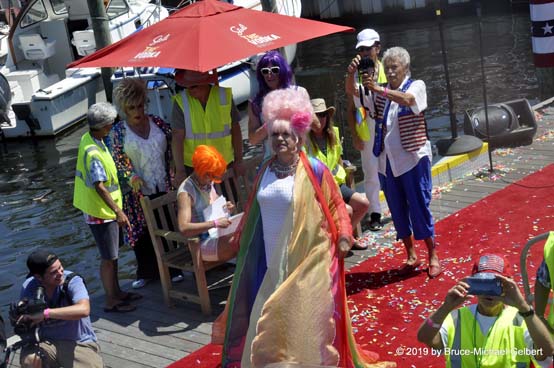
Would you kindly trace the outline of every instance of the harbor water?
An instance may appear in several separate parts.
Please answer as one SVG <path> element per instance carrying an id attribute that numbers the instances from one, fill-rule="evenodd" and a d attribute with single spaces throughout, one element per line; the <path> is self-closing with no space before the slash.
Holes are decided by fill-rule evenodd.
<path id="1" fill-rule="evenodd" d="M 10 142 L 0 146 L 0 312 L 7 318 L 7 303 L 17 300 L 20 286 L 27 273 L 25 262 L 27 256 L 32 250 L 42 247 L 54 250 L 61 258 L 65 267 L 84 276 L 91 293 L 96 293 L 102 289 L 98 275 L 99 257 L 89 230 L 80 212 L 72 207 L 73 181 L 79 139 L 86 130 L 86 126 L 82 126 L 58 139 Z M 483 23 L 484 57 L 488 102 L 493 103 L 525 98 L 537 103 L 539 91 L 534 71 L 529 30 L 529 14 L 522 13 L 490 16 L 484 16 Z M 450 121 L 437 22 L 418 22 L 407 24 L 386 25 L 375 27 L 381 35 L 383 50 L 392 46 L 403 46 L 410 52 L 412 60 L 412 76 L 424 80 L 427 86 L 429 135 L 432 141 L 450 137 Z M 344 117 L 344 89 L 343 84 L 345 69 L 353 55 L 356 33 L 333 35 L 299 44 L 295 69 L 296 83 L 307 88 L 311 96 L 325 98 L 328 104 L 337 106 L 336 120 L 339 127 L 347 126 Z M 448 20 L 445 24 L 445 31 L 452 91 L 459 127 L 462 123 L 464 110 L 482 106 L 483 96 L 479 51 L 478 25 L 475 16 Z M 134 275 L 134 253 L 125 247 L 121 251 L 120 265 L 121 279 L 130 281 Z M 344 140 L 345 158 L 359 165 L 359 155 L 351 149 L 351 141 L 347 133 Z"/>

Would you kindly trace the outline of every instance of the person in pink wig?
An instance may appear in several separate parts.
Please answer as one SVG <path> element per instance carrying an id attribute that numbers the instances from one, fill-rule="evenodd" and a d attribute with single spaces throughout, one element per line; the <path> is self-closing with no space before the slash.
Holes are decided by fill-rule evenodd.
<path id="1" fill-rule="evenodd" d="M 257 177 L 236 237 L 238 250 L 236 270 L 226 309 L 215 325 L 226 324 L 222 363 L 223 367 L 248 367 L 285 366 L 289 363 L 313 366 L 367 367 L 395 367 L 394 363 L 379 362 L 376 354 L 368 355 L 356 345 L 351 329 L 346 298 L 343 259 L 352 245 L 351 226 L 345 205 L 333 176 L 326 166 L 316 159 L 307 157 L 301 149 L 314 116 L 309 97 L 305 91 L 290 89 L 271 91 L 263 100 L 262 112 L 267 128 L 273 154 L 262 166 Z"/>

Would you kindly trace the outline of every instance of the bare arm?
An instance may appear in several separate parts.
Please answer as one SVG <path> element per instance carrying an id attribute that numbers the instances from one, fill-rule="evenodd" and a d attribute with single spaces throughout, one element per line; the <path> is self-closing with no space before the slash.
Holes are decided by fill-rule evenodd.
<path id="1" fill-rule="evenodd" d="M 216 221 L 207 221 L 195 223 L 191 221 L 191 217 L 192 199 L 188 193 L 180 193 L 178 196 L 178 228 L 180 233 L 186 237 L 193 237 L 203 233 L 214 227 L 224 228 L 229 226 L 230 222 L 228 218 L 221 218 Z"/>
<path id="2" fill-rule="evenodd" d="M 265 127 L 261 123 L 257 115 L 253 112 L 251 103 L 249 103 L 248 108 L 248 115 L 249 119 L 248 122 L 249 142 L 253 145 L 262 143 L 267 137 L 267 131 Z"/>
<path id="3" fill-rule="evenodd" d="M 423 322 L 418 331 L 417 335 L 417 339 L 428 346 L 437 349 L 443 349 L 443 343 L 439 332 L 441 326 L 448 315 L 465 301 L 469 299 L 467 292 L 469 285 L 461 280 L 449 290 L 442 305 Z"/>
<path id="4" fill-rule="evenodd" d="M 178 188 L 181 183 L 186 177 L 184 168 L 183 151 L 184 138 L 185 134 L 185 130 L 183 129 L 173 128 L 172 133 L 172 140 L 171 142 L 172 154 L 175 165 L 175 170 L 174 187 Z"/>
<path id="5" fill-rule="evenodd" d="M 235 164 L 238 164 L 242 162 L 243 158 L 243 153 L 242 134 L 240 125 L 237 121 L 237 123 L 232 123 L 231 128 L 232 143 L 233 147 L 234 155 L 234 160 Z"/>
<path id="6" fill-rule="evenodd" d="M 362 84 L 370 90 L 378 94 L 385 96 L 390 100 L 404 106 L 412 106 L 416 103 L 415 96 L 409 93 L 402 92 L 398 90 L 392 90 L 385 87 L 380 86 L 375 82 L 373 78 L 366 73 L 364 73 L 362 77 Z"/>
<path id="7" fill-rule="evenodd" d="M 90 304 L 89 299 L 81 299 L 74 304 L 70 306 L 49 309 L 49 319 L 66 320 L 79 320 L 83 318 L 88 317 L 90 313 Z M 33 325 L 35 325 L 44 321 L 45 317 L 43 312 L 38 312 L 31 315 L 25 315 L 21 316 L 21 321 L 31 321 Z"/>
<path id="8" fill-rule="evenodd" d="M 554 342 L 546 326 L 539 318 L 536 312 L 524 318 L 529 334 L 533 341 L 538 353 L 535 357 L 537 360 L 541 361 L 554 354 Z M 531 308 L 525 300 L 519 288 L 514 280 L 499 275 L 496 277 L 502 280 L 503 296 L 499 298 L 506 304 L 517 308 L 520 313 L 524 313 L 529 312 Z"/>
<path id="9" fill-rule="evenodd" d="M 131 227 L 129 220 L 125 214 L 122 210 L 115 202 L 106 188 L 103 182 L 95 182 L 94 185 L 97 193 L 108 206 L 116 215 L 116 220 L 119 226 L 122 227 L 124 226 Z"/>

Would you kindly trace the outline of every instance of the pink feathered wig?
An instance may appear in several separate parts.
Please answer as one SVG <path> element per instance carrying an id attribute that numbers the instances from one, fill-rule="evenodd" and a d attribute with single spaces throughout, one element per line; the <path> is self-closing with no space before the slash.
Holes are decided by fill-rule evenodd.
<path id="1" fill-rule="evenodd" d="M 222 178 L 226 170 L 227 164 L 224 158 L 218 150 L 211 146 L 203 145 L 199 145 L 195 150 L 192 157 L 192 162 L 194 170 L 198 176 L 202 177 L 209 174 L 213 178 L 212 180 L 217 183 L 222 181 L 216 178 Z"/>
<path id="2" fill-rule="evenodd" d="M 275 90 L 267 94 L 263 100 L 262 111 L 263 120 L 267 123 L 267 128 L 270 136 L 273 131 L 275 123 L 280 126 L 288 126 L 293 133 L 298 137 L 304 138 L 309 130 L 314 117 L 314 113 L 309 96 L 305 90 L 292 87 L 291 88 Z"/>

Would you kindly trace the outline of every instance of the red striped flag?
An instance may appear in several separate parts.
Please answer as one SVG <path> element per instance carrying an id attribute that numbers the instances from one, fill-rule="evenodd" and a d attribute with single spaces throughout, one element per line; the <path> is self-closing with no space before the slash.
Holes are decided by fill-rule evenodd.
<path id="1" fill-rule="evenodd" d="M 554 0 L 530 0 L 530 15 L 531 23 L 532 45 L 534 56 L 534 62 L 536 67 L 554 67 Z"/>

